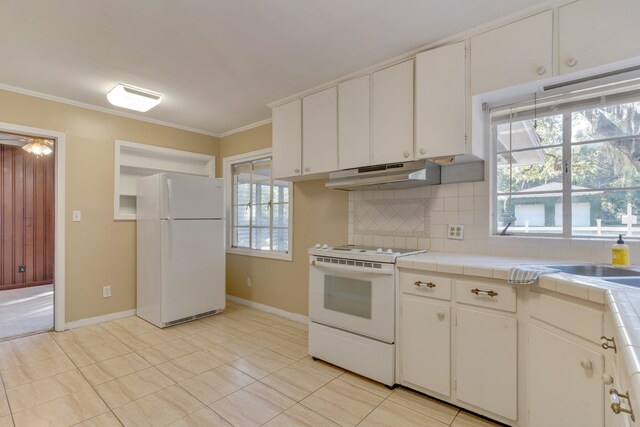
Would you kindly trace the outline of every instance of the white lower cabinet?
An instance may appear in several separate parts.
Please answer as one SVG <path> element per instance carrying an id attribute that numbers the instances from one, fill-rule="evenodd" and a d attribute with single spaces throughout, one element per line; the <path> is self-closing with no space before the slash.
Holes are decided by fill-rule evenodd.
<path id="1" fill-rule="evenodd" d="M 517 419 L 517 355 L 518 351 L 517 328 L 517 321 L 514 317 L 484 310 L 458 307 L 457 312 L 456 366 L 457 370 L 457 399 L 512 420 Z"/>
<path id="2" fill-rule="evenodd" d="M 401 356 L 402 376 L 410 383 L 446 396 L 450 396 L 451 377 L 450 372 L 450 334 L 451 330 L 450 313 L 450 303 L 433 300 L 419 296 L 405 295 L 402 299 L 401 327 L 403 335 Z"/>
<path id="3" fill-rule="evenodd" d="M 528 426 L 560 427 L 564 426 L 599 427 L 604 426 L 604 392 L 602 378 L 604 371 L 604 356 L 601 354 L 536 324 L 531 324 L 529 330 L 527 366 L 528 378 Z"/>
<path id="4" fill-rule="evenodd" d="M 626 413 L 612 414 L 609 393 L 613 387 L 622 395 L 628 392 L 629 386 L 618 353 L 601 347 L 600 336 L 614 337 L 612 324 L 607 328 L 604 305 L 567 296 L 535 287 L 516 287 L 499 280 L 400 268 L 399 280 L 400 304 L 398 323 L 398 377 L 401 384 L 512 426 L 531 427 L 617 427 L 634 425 Z M 626 400 L 621 397 L 622 407 L 626 408 Z"/>

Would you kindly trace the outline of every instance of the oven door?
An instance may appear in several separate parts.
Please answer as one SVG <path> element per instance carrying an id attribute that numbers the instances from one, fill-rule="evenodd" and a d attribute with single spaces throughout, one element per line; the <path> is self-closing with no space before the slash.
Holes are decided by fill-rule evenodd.
<path id="1" fill-rule="evenodd" d="M 394 343 L 395 332 L 395 315 L 394 266 L 390 264 L 377 264 L 378 269 L 371 263 L 357 262 L 372 267 L 320 262 L 311 256 L 309 288 L 309 313 L 311 321 L 355 333 L 389 343 Z"/>

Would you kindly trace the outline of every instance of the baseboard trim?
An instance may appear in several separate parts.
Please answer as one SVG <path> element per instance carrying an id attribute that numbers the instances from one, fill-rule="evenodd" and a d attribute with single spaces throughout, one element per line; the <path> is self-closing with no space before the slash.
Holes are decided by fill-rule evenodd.
<path id="1" fill-rule="evenodd" d="M 65 325 L 65 329 L 73 329 L 96 324 L 104 322 L 109 321 L 115 320 L 136 315 L 136 310 L 134 309 L 124 311 L 112 313 L 105 315 L 82 319 L 74 321 L 68 322 Z"/>
<path id="2" fill-rule="evenodd" d="M 227 294 L 226 299 L 233 302 L 244 305 L 277 315 L 284 317 L 288 319 L 302 323 L 308 324 L 309 321 L 307 316 L 304 316 L 300 314 L 287 311 L 277 308 L 263 304 L 241 298 L 231 295 Z"/>

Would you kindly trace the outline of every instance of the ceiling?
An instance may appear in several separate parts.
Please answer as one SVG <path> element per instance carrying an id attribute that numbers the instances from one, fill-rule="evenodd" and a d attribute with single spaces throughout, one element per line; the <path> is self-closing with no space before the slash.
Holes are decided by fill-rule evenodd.
<path id="1" fill-rule="evenodd" d="M 457 0 L 454 7 L 449 0 L 86 0 L 0 0 L 1 55 L 0 84 L 126 113 L 106 102 L 106 92 L 120 82 L 162 93 L 165 99 L 158 107 L 139 116 L 209 133 L 216 134 L 270 118 L 268 103 L 350 73 L 451 35 L 542 2 L 538 0 Z"/>

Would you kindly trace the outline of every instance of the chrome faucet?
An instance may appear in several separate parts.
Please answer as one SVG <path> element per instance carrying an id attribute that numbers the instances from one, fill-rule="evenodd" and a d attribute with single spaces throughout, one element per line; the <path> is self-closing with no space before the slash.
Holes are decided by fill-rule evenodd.
<path id="1" fill-rule="evenodd" d="M 509 222 L 502 230 L 499 234 L 500 235 L 508 235 L 507 232 L 508 228 L 512 225 L 512 222 Z"/>

